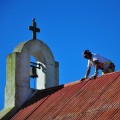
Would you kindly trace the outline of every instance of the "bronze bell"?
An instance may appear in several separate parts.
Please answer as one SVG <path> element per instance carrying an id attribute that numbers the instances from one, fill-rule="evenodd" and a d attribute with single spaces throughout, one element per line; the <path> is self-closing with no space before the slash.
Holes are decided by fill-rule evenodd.
<path id="1" fill-rule="evenodd" d="M 36 69 L 36 66 L 31 66 L 30 75 L 31 79 L 32 77 L 33 79 L 38 77 Z"/>

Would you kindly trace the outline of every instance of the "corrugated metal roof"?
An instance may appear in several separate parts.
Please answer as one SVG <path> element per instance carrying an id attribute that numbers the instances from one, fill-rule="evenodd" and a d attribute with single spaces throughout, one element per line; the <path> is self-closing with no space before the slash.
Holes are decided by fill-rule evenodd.
<path id="1" fill-rule="evenodd" d="M 99 77 L 93 80 L 89 80 L 89 79 L 83 81 L 79 81 L 71 83 L 65 85 L 52 88 L 36 92 L 36 93 L 11 119 L 12 120 L 63 120 L 112 120 L 119 120 L 120 118 L 120 72 L 116 72 L 108 74 Z"/>

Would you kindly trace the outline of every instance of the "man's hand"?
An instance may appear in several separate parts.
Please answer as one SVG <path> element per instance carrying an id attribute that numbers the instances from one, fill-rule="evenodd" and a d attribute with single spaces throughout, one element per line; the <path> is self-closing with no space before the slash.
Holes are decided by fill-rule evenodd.
<path id="1" fill-rule="evenodd" d="M 95 75 L 93 75 L 89 78 L 92 79 L 96 79 L 97 76 Z"/>
<path id="2" fill-rule="evenodd" d="M 84 78 L 80 79 L 80 81 L 82 81 L 86 79 L 87 78 Z"/>
<path id="3" fill-rule="evenodd" d="M 85 78 L 79 79 L 82 81 L 86 79 L 87 79 L 87 77 L 83 77 Z"/>

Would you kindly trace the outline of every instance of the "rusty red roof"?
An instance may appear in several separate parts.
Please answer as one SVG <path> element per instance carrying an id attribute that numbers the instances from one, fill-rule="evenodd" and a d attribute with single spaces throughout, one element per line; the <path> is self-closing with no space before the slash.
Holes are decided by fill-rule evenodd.
<path id="1" fill-rule="evenodd" d="M 26 120 L 24 119 L 31 120 L 81 120 L 120 120 L 120 72 L 113 72 L 115 73 L 111 73 L 104 75 L 103 75 L 93 80 L 88 79 L 83 81 L 78 81 L 64 85 L 47 89 L 45 90 L 37 91 L 30 100 L 26 102 L 26 104 L 22 106 L 22 108 L 10 119 L 13 120 Z"/>

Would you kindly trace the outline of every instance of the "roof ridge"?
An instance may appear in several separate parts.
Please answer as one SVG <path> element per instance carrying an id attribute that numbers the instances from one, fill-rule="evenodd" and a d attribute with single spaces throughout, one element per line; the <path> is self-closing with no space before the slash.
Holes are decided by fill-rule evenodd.
<path id="1" fill-rule="evenodd" d="M 64 87 L 67 87 L 73 85 L 78 84 L 84 81 L 79 80 L 76 80 L 78 81 L 74 81 L 69 83 L 64 84 Z M 107 76 L 111 74 L 114 74 L 120 72 L 120 71 L 117 71 L 109 73 L 96 77 L 99 78 L 105 76 Z M 92 79 L 88 78 L 84 80 L 85 81 L 91 80 L 95 80 L 96 79 Z"/>

